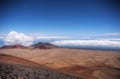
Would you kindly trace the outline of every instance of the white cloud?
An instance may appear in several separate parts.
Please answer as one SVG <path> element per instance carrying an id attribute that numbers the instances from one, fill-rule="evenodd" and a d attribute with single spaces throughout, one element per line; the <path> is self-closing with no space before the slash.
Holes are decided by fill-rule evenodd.
<path id="1" fill-rule="evenodd" d="M 75 46 L 99 46 L 104 47 L 104 46 L 119 47 L 120 49 L 120 38 L 110 38 L 108 39 L 104 38 L 106 39 L 94 40 L 66 40 L 68 39 L 72 39 L 71 37 L 57 36 L 52 36 L 38 35 L 33 36 L 35 35 L 26 35 L 22 33 L 14 32 L 16 31 L 12 31 L 6 36 L 0 36 L 1 40 L 2 38 L 5 43 L 5 45 L 16 45 L 18 44 L 27 46 L 32 45 L 35 40 L 44 39 L 42 40 L 47 39 L 54 39 L 59 41 L 54 41 L 50 43 L 60 46 L 72 46 L 70 45 Z"/>
<path id="2" fill-rule="evenodd" d="M 115 41 L 116 41 L 120 42 L 120 38 L 107 38 L 105 39 L 101 39 L 104 40 Z"/>
<path id="3" fill-rule="evenodd" d="M 100 36 L 120 36 L 120 33 L 105 33 L 107 34 L 103 34 Z"/>
<path id="4" fill-rule="evenodd" d="M 0 39 L 3 39 L 5 37 L 1 36 L 0 35 Z"/>
<path id="5" fill-rule="evenodd" d="M 116 41 L 106 40 L 58 40 L 60 41 L 56 41 L 52 42 L 52 44 L 60 46 L 70 46 L 68 45 L 77 46 L 98 46 L 102 47 L 106 46 L 115 47 L 120 47 L 120 41 Z"/>
<path id="6" fill-rule="evenodd" d="M 32 45 L 35 40 L 44 39 L 65 39 L 66 38 L 67 39 L 69 37 L 57 36 L 50 36 L 36 35 L 26 35 L 22 33 L 19 33 L 15 31 L 12 31 L 7 34 L 9 35 L 2 37 L 4 36 L 0 36 L 1 40 L 2 38 L 5 43 L 5 45 L 22 45 L 27 46 Z"/>
<path id="7" fill-rule="evenodd" d="M 3 39 L 5 36 L 1 34 L 0 35 L 0 39 Z"/>
<path id="8" fill-rule="evenodd" d="M 108 38 L 120 38 L 120 33 L 107 33 L 105 34 L 101 34 L 91 35 L 88 37 L 93 38 L 101 39 Z"/>
<path id="9" fill-rule="evenodd" d="M 58 36 L 37 36 L 36 39 L 66 39 L 71 37 Z"/>
<path id="10" fill-rule="evenodd" d="M 21 45 L 28 46 L 32 44 L 34 40 L 33 38 L 29 36 L 22 33 L 14 32 L 16 31 L 10 31 L 12 32 L 8 32 L 10 33 L 3 39 L 5 43 L 5 45 L 15 45 L 20 44 Z"/>

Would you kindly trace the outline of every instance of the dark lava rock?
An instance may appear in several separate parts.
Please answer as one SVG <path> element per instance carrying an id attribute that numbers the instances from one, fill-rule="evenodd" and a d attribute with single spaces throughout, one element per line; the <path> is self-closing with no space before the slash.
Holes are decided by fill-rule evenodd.
<path id="1" fill-rule="evenodd" d="M 21 65 L 13 64 L 6 64 L 0 63 L 0 79 L 82 79 L 82 78 L 71 75 L 57 71 L 52 70 L 44 68 L 37 67 L 33 67 Z"/>
<path id="2" fill-rule="evenodd" d="M 57 48 L 57 46 L 46 42 L 40 42 L 36 44 L 34 44 L 30 47 L 33 47 L 33 49 L 39 48 L 40 49 L 46 49 Z"/>

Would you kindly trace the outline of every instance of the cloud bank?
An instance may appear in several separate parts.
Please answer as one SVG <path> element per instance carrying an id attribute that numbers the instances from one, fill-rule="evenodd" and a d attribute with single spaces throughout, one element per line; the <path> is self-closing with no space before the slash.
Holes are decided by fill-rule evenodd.
<path id="1" fill-rule="evenodd" d="M 120 38 L 111 38 L 95 40 L 70 40 L 73 38 L 61 36 L 52 36 L 36 35 L 26 35 L 22 33 L 19 33 L 15 31 L 10 31 L 12 32 L 9 32 L 7 36 L 0 36 L 2 40 L 3 40 L 5 45 L 18 45 L 18 44 L 20 45 L 29 46 L 33 44 L 36 40 L 44 40 L 46 39 L 51 40 L 51 38 L 53 42 L 50 42 L 53 44 L 59 46 L 79 46 L 77 47 L 81 46 L 86 47 L 86 46 L 97 47 L 107 47 L 120 48 Z"/>
<path id="2" fill-rule="evenodd" d="M 0 36 L 0 39 L 4 39 L 3 40 L 6 46 L 7 45 L 21 45 L 28 46 L 32 45 L 34 41 L 41 39 L 43 40 L 48 39 L 48 40 L 51 39 L 64 39 L 68 37 L 58 36 L 48 36 L 36 35 L 38 36 L 34 35 L 26 35 L 22 33 L 19 33 L 15 31 L 12 31 L 7 34 L 9 35 L 2 37 L 4 36 Z"/>
<path id="3" fill-rule="evenodd" d="M 10 31 L 12 32 L 8 32 L 10 33 L 3 39 L 5 43 L 5 45 L 21 45 L 28 46 L 32 44 L 34 40 L 33 38 L 29 36 L 22 33 L 14 32 L 16 31 Z"/>
<path id="4" fill-rule="evenodd" d="M 52 42 L 52 44 L 60 46 L 87 46 L 100 47 L 119 47 L 120 49 L 120 41 L 116 41 L 106 40 L 58 40 L 60 41 L 56 41 Z"/>
<path id="5" fill-rule="evenodd" d="M 66 39 L 71 37 L 69 37 L 57 36 L 37 36 L 36 39 Z"/>

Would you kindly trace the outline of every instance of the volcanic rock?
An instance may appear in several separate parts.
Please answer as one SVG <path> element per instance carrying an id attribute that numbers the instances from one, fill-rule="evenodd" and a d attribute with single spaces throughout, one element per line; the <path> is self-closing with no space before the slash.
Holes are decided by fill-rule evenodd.
<path id="1" fill-rule="evenodd" d="M 30 47 L 33 47 L 33 49 L 39 48 L 40 49 L 46 49 L 57 48 L 57 46 L 46 42 L 40 42 L 36 44 L 34 44 Z"/>
<path id="2" fill-rule="evenodd" d="M 1 49 L 15 49 L 16 48 L 24 49 L 28 48 L 22 45 L 6 45 L 1 47 L 0 48 Z"/>

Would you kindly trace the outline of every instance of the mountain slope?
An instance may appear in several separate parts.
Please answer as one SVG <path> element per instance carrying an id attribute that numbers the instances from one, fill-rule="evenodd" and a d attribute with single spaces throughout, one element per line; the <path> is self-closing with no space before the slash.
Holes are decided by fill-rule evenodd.
<path id="1" fill-rule="evenodd" d="M 82 78 L 68 74 L 57 71 L 46 67 L 40 65 L 36 63 L 32 62 L 31 61 L 16 57 L 8 55 L 2 54 L 0 54 L 0 79 L 82 79 Z"/>
<path id="2" fill-rule="evenodd" d="M 30 47 L 33 47 L 35 50 L 36 48 L 43 49 L 47 49 L 56 48 L 58 47 L 54 45 L 46 42 L 40 42 L 36 44 L 34 44 Z"/>
<path id="3" fill-rule="evenodd" d="M 44 65 L 48 67 L 53 68 L 62 72 L 67 73 L 78 76 L 83 78 L 92 79 L 110 79 L 110 76 L 113 79 L 119 79 L 120 77 L 120 55 L 119 51 L 105 51 L 91 50 L 75 49 L 59 48 L 55 48 L 53 49 L 49 49 L 45 50 L 35 49 L 34 50 L 30 49 L 1 49 L 0 52 L 1 53 L 10 55 L 26 59 L 31 61 L 34 62 Z"/>
<path id="4" fill-rule="evenodd" d="M 0 49 L 14 49 L 19 48 L 20 49 L 24 49 L 28 48 L 28 47 L 21 45 L 7 45 L 0 47 Z"/>

